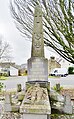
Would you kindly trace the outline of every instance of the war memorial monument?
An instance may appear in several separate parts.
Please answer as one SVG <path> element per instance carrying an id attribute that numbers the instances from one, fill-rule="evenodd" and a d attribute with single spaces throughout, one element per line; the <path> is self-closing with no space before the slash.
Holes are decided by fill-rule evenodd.
<path id="1" fill-rule="evenodd" d="M 32 38 L 32 46 L 31 57 L 32 58 L 28 59 L 28 82 L 26 82 L 26 91 L 24 99 L 20 107 L 20 113 L 24 114 L 23 115 L 23 119 L 48 119 L 48 118 L 50 119 L 50 116 L 49 116 L 51 113 L 50 103 L 48 95 L 49 88 L 48 77 L 48 61 L 44 56 L 44 48 L 43 33 L 42 16 L 42 11 L 40 7 L 41 6 L 36 6 L 34 16 L 34 22 Z"/>
<path id="2" fill-rule="evenodd" d="M 49 119 L 54 118 L 52 114 L 56 113 L 57 114 L 69 114 L 70 116 L 73 112 L 73 105 L 72 107 L 70 96 L 66 94 L 67 95 L 62 96 L 62 95 L 56 92 L 50 90 L 50 82 L 48 82 L 48 60 L 45 58 L 44 53 L 44 47 L 43 32 L 42 15 L 42 10 L 40 6 L 38 4 L 35 8 L 34 17 L 34 21 L 32 37 L 32 45 L 31 54 L 31 58 L 27 60 L 28 72 L 27 81 L 25 85 L 25 89 L 22 90 L 21 85 L 22 84 L 17 84 L 17 91 L 15 91 L 15 94 L 10 92 L 5 91 L 4 93 L 4 97 L 3 108 L 1 104 L 0 107 L 0 119 Z M 58 115 L 58 119 L 67 119 L 63 117 L 65 116 L 63 115 Z M 57 91 L 60 91 L 60 85 L 58 84 L 56 84 L 56 87 Z M 51 114 L 51 110 L 52 108 L 52 112 Z M 50 104 L 51 101 L 51 106 Z M 68 115 L 66 116 L 69 117 Z M 73 117 L 74 119 L 74 116 Z"/>

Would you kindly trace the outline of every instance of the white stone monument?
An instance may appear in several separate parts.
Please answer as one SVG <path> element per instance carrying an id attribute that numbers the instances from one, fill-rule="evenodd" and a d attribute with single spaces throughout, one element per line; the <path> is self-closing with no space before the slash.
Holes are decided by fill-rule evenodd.
<path id="1" fill-rule="evenodd" d="M 34 20 L 33 34 L 32 37 L 32 46 L 31 57 L 28 61 L 28 81 L 48 81 L 48 61 L 44 56 L 44 47 L 43 32 L 42 17 L 42 11 L 40 7 L 38 6 L 37 5 L 35 9 Z"/>

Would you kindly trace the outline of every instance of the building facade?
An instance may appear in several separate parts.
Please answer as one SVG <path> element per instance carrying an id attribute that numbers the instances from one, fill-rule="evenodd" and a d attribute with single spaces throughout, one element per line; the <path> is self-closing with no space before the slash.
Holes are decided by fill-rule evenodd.
<path id="1" fill-rule="evenodd" d="M 0 65 L 0 75 L 3 76 L 1 75 L 6 76 L 18 76 L 18 67 L 14 64 L 16 63 L 8 62 L 1 62 Z"/>
<path id="2" fill-rule="evenodd" d="M 55 68 L 61 68 L 61 64 L 58 63 L 55 59 L 55 57 L 50 57 L 49 61 L 48 62 L 48 73 L 49 75 L 51 71 Z"/>

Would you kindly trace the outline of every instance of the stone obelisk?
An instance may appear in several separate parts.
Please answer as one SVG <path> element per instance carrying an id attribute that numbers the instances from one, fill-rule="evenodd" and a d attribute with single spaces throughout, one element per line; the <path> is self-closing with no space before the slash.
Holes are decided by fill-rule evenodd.
<path id="1" fill-rule="evenodd" d="M 44 56 L 44 48 L 43 33 L 42 16 L 42 11 L 40 7 L 41 6 L 36 6 L 34 16 L 34 23 L 32 39 L 32 46 L 31 57 L 28 61 L 28 81 L 26 83 L 26 89 L 25 96 L 20 108 L 20 112 L 21 112 L 23 116 L 22 115 L 22 119 L 50 119 L 51 110 L 49 98 L 48 93 L 49 88 L 48 90 L 49 85 L 48 80 L 48 61 Z"/>
<path id="2" fill-rule="evenodd" d="M 44 44 L 43 35 L 43 31 L 42 16 L 42 11 L 40 7 L 38 6 L 36 6 L 34 16 L 34 24 L 33 29 L 32 40 L 32 44 L 31 57 L 28 61 L 28 81 L 48 81 L 48 61 L 44 56 Z"/>
<path id="3" fill-rule="evenodd" d="M 34 18 L 34 24 L 33 29 L 32 42 L 32 46 L 31 57 L 44 57 L 44 47 L 43 34 L 43 30 L 42 17 L 42 12 L 41 8 L 37 6 L 35 9 Z"/>

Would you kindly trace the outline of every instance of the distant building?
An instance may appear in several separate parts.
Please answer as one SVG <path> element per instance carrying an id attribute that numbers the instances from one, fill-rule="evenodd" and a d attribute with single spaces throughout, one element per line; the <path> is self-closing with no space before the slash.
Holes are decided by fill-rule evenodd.
<path id="1" fill-rule="evenodd" d="M 0 62 L 0 67 L 3 68 L 10 68 L 10 65 L 14 66 L 16 64 L 13 62 Z"/>
<path id="2" fill-rule="evenodd" d="M 18 76 L 18 68 L 14 67 L 15 66 L 10 66 L 10 76 Z"/>
<path id="3" fill-rule="evenodd" d="M 50 57 L 49 61 L 48 62 L 48 73 L 50 74 L 51 71 L 55 68 L 61 68 L 61 64 L 58 63 L 55 59 L 55 57 Z"/>
<path id="4" fill-rule="evenodd" d="M 6 73 L 8 77 L 9 76 L 18 76 L 18 72 L 19 66 L 16 66 L 15 63 L 9 62 L 1 62 L 0 65 L 0 73 L 1 75 Z"/>
<path id="5" fill-rule="evenodd" d="M 62 68 L 67 68 L 68 69 L 70 67 L 74 67 L 74 64 L 71 63 L 62 58 L 62 60 L 58 63 L 60 63 Z"/>
<path id="6" fill-rule="evenodd" d="M 27 63 L 25 64 L 21 64 L 20 68 L 19 72 L 20 70 L 20 75 L 22 75 L 22 76 L 27 74 Z"/>

